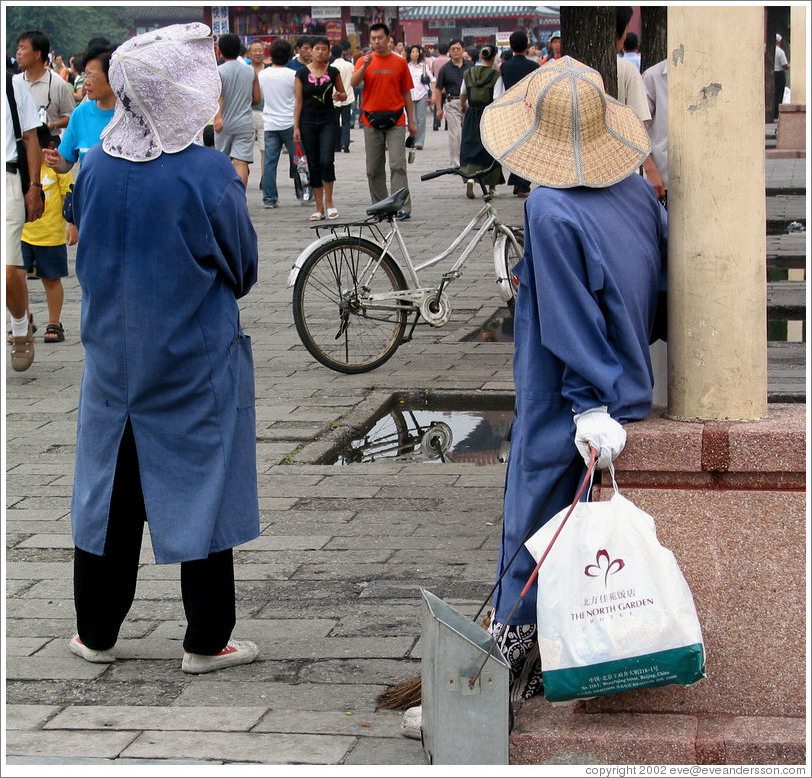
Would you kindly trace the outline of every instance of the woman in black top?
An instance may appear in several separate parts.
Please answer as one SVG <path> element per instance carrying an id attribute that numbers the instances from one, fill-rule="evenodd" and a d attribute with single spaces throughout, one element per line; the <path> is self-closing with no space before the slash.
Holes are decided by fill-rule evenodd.
<path id="1" fill-rule="evenodd" d="M 333 203 L 333 186 L 335 179 L 334 155 L 337 127 L 335 116 L 334 100 L 341 101 L 347 98 L 338 69 L 327 64 L 331 46 L 326 36 L 314 39 L 312 50 L 312 62 L 296 72 L 293 138 L 296 143 L 301 142 L 308 162 L 309 174 L 317 211 L 310 216 L 311 222 L 325 218 L 334 219 L 339 215 Z"/>

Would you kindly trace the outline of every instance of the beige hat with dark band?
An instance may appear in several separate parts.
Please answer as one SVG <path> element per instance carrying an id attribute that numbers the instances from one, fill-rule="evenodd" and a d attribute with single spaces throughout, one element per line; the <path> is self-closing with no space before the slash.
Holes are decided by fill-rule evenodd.
<path id="1" fill-rule="evenodd" d="M 649 139 L 644 126 L 633 109 L 605 95 L 602 78 L 598 72 L 567 55 L 534 70 L 486 108 L 481 121 L 481 136 L 484 146 L 503 167 L 532 182 L 551 188 L 567 188 L 582 186 L 600 188 L 609 186 L 625 178 L 639 167 L 650 151 Z"/>

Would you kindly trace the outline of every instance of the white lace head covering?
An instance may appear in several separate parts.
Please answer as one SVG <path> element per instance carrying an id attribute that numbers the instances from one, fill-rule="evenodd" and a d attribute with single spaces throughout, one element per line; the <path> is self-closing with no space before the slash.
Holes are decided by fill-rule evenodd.
<path id="1" fill-rule="evenodd" d="M 104 149 L 109 155 L 137 162 L 153 160 L 163 153 L 175 153 L 187 148 L 217 113 L 221 84 L 214 51 L 214 43 L 208 27 L 201 23 L 171 25 L 136 36 L 119 46 L 110 58 L 109 83 L 118 98 L 112 119 L 101 134 Z"/>

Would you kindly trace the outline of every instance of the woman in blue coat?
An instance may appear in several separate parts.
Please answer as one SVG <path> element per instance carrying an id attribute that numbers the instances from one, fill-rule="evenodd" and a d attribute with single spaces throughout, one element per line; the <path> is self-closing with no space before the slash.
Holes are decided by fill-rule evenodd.
<path id="1" fill-rule="evenodd" d="M 521 591 L 531 577 L 536 562 L 523 545 L 528 536 L 573 501 L 594 447 L 599 468 L 607 467 L 625 446 L 623 423 L 644 418 L 651 409 L 653 382 L 649 351 L 658 294 L 665 267 L 666 215 L 651 185 L 636 173 L 649 151 L 648 135 L 633 110 L 606 96 L 600 74 L 568 56 L 537 69 L 485 109 L 481 128 L 484 145 L 503 166 L 538 185 L 525 205 L 525 254 L 514 270 L 520 284 L 516 302 L 514 373 L 516 405 L 504 501 L 504 522 L 491 629 L 496 635 L 504 625 L 502 648 L 511 665 L 511 698 L 516 703 L 542 690 L 536 623 L 536 598 L 545 595 L 534 586 L 516 610 Z"/>
<path id="2" fill-rule="evenodd" d="M 220 85 L 212 39 L 205 24 L 175 25 L 138 36 L 120 46 L 110 60 L 109 81 L 118 98 L 113 118 L 102 134 L 103 143 L 88 151 L 75 187 L 73 209 L 80 236 L 75 270 L 82 289 L 81 332 L 86 358 L 79 403 L 75 477 L 71 516 L 75 553 L 75 597 L 78 633 L 69 644 L 72 652 L 91 662 L 112 662 L 119 629 L 133 601 L 144 521 L 148 523 L 155 559 L 159 564 L 181 562 L 181 589 L 187 620 L 182 670 L 196 674 L 254 660 L 258 649 L 252 642 L 231 640 L 236 618 L 232 548 L 259 535 L 255 447 L 254 379 L 250 340 L 241 329 L 237 302 L 257 280 L 257 239 L 247 211 L 245 187 L 225 155 L 192 142 L 216 112 Z"/>

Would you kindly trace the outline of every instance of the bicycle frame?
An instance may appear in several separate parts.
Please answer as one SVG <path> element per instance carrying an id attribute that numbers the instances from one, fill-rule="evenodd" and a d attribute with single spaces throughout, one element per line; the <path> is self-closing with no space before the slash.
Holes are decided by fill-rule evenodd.
<path id="1" fill-rule="evenodd" d="M 423 270 L 436 265 L 452 255 L 472 232 L 476 230 L 479 224 L 477 233 L 464 248 L 457 260 L 449 270 L 443 275 L 446 279 L 458 278 L 462 268 L 478 245 L 484 237 L 498 221 L 497 215 L 490 202 L 486 202 L 479 211 L 469 222 L 448 247 L 439 254 L 416 265 L 412 261 L 410 254 L 396 222 L 393 222 L 392 229 L 387 236 L 383 247 L 385 252 L 391 248 L 393 242 L 396 241 L 404 259 L 407 278 L 411 292 L 426 291 L 421 286 L 418 274 Z"/>
<path id="2" fill-rule="evenodd" d="M 386 234 L 378 227 L 380 239 L 376 239 L 373 231 L 373 242 L 381 247 L 383 253 L 395 257 L 391 250 L 396 244 L 403 259 L 397 260 L 403 270 L 409 288 L 396 294 L 372 295 L 367 300 L 371 303 L 396 298 L 402 302 L 408 300 L 417 304 L 427 292 L 436 292 L 438 287 L 423 287 L 418 273 L 438 264 L 456 252 L 470 234 L 476 232 L 450 269 L 443 274 L 440 289 L 449 281 L 458 278 L 464 265 L 487 233 L 494 228 L 505 233 L 514 243 L 515 236 L 511 228 L 500 222 L 496 211 L 488 199 L 447 248 L 439 254 L 416 265 L 412 259 L 396 221 L 391 221 L 391 227 Z M 359 227 L 359 238 L 363 227 L 376 228 L 378 223 L 361 222 L 343 225 L 318 225 L 323 229 L 331 229 L 331 234 L 320 239 L 304 249 L 295 262 L 288 279 L 288 287 L 293 286 L 300 267 L 318 244 L 330 242 L 341 228 L 346 235 L 351 235 L 350 227 Z"/>

